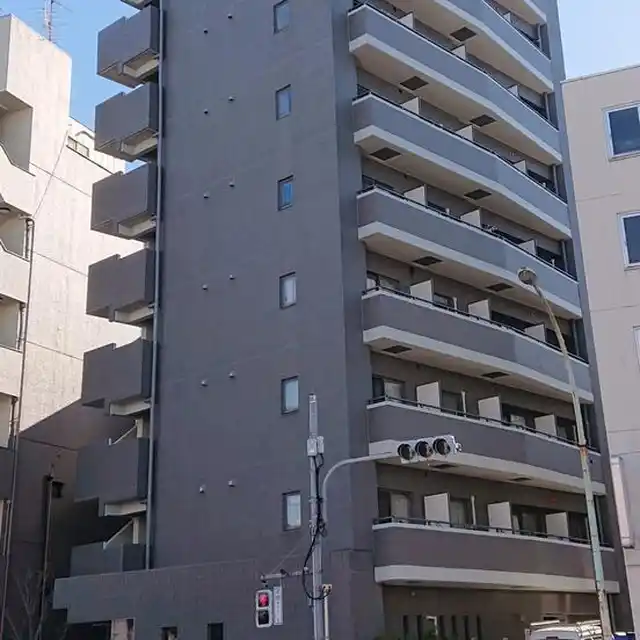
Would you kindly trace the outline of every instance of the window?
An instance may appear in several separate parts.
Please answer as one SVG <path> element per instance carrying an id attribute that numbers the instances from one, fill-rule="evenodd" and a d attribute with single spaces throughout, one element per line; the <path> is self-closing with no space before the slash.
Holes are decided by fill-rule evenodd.
<path id="1" fill-rule="evenodd" d="M 612 111 L 607 114 L 612 156 L 616 156 L 623 155 L 640 151 L 640 107 L 637 105 Z"/>
<path id="2" fill-rule="evenodd" d="M 178 640 L 178 631 L 177 627 L 164 627 L 161 634 L 162 640 Z"/>
<path id="3" fill-rule="evenodd" d="M 396 291 L 402 290 L 402 288 L 399 280 L 372 272 L 367 272 L 367 290 L 378 288 L 388 289 Z"/>
<path id="4" fill-rule="evenodd" d="M 404 382 L 396 380 L 380 377 L 382 376 L 373 376 L 372 380 L 373 386 L 373 398 L 377 399 L 381 398 L 404 399 Z"/>
<path id="5" fill-rule="evenodd" d="M 287 378 L 281 381 L 281 409 L 284 414 L 295 412 L 299 409 L 299 382 L 298 377 Z"/>
<path id="6" fill-rule="evenodd" d="M 274 24 L 274 32 L 277 33 L 282 31 L 288 28 L 290 24 L 290 11 L 289 0 L 283 0 L 277 3 L 273 8 Z"/>
<path id="7" fill-rule="evenodd" d="M 433 292 L 433 302 L 438 305 L 453 309 L 457 307 L 455 298 L 451 296 Z"/>
<path id="8" fill-rule="evenodd" d="M 284 530 L 290 530 L 299 529 L 302 524 L 302 513 L 301 496 L 300 492 L 292 492 L 284 495 Z"/>
<path id="9" fill-rule="evenodd" d="M 449 504 L 450 516 L 450 521 L 453 526 L 468 526 L 473 524 L 472 507 L 471 500 L 466 498 L 450 498 Z"/>
<path id="10" fill-rule="evenodd" d="M 224 640 L 224 627 L 223 623 L 214 623 L 208 625 L 208 640 Z"/>
<path id="11" fill-rule="evenodd" d="M 276 115 L 277 119 L 281 119 L 290 115 L 292 106 L 291 86 L 287 85 L 276 92 Z"/>
<path id="12" fill-rule="evenodd" d="M 295 305 L 297 301 L 297 280 L 295 272 L 280 277 L 279 288 L 280 308 L 286 308 Z"/>
<path id="13" fill-rule="evenodd" d="M 67 138 L 67 147 L 86 157 L 90 157 L 89 156 L 90 151 L 88 147 L 69 135 Z"/>
<path id="14" fill-rule="evenodd" d="M 625 263 L 628 266 L 640 264 L 640 212 L 621 216 L 621 225 Z"/>
<path id="15" fill-rule="evenodd" d="M 549 512 L 543 509 L 528 506 L 512 505 L 512 525 L 514 531 L 525 535 L 546 534 L 546 516 Z"/>
<path id="16" fill-rule="evenodd" d="M 587 519 L 586 514 L 574 512 L 568 512 L 568 531 L 570 539 L 577 541 L 585 541 L 589 540 Z"/>
<path id="17" fill-rule="evenodd" d="M 278 181 L 278 209 L 281 210 L 285 209 L 291 206 L 293 202 L 293 176 Z"/>
<path id="18" fill-rule="evenodd" d="M 443 411 L 447 411 L 459 413 L 465 413 L 465 404 L 462 392 L 454 392 L 442 390 L 441 393 L 441 408 Z"/>
<path id="19" fill-rule="evenodd" d="M 576 426 L 575 421 L 565 418 L 557 416 L 556 419 L 556 432 L 558 437 L 570 442 L 577 442 L 576 431 Z"/>

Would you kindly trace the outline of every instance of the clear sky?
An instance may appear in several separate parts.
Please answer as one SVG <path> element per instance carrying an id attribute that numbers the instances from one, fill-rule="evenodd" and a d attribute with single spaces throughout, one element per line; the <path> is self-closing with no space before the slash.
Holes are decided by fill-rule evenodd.
<path id="1" fill-rule="evenodd" d="M 640 63 L 640 40 L 637 36 L 637 26 L 640 22 L 640 0 L 558 0 L 561 14 L 567 75 L 572 77 Z M 72 110 L 74 116 L 90 126 L 93 121 L 93 106 L 118 91 L 119 86 L 95 76 L 96 34 L 100 29 L 133 10 L 118 0 L 59 0 L 54 15 L 54 41 L 72 55 L 74 67 Z M 45 0 L 0 0 L 1 13 L 13 13 L 37 29 L 42 30 L 42 8 Z"/>

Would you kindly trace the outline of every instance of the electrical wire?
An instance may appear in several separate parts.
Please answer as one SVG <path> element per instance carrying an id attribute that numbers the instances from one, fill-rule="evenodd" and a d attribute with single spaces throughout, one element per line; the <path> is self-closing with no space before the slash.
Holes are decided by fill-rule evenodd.
<path id="1" fill-rule="evenodd" d="M 312 540 L 304 560 L 301 578 L 302 587 L 307 598 L 312 601 L 320 601 L 326 599 L 327 593 L 317 596 L 309 591 L 306 579 L 307 575 L 306 568 L 320 535 L 325 535 L 324 520 L 322 514 L 322 500 L 321 496 L 317 496 L 316 501 L 316 514 L 315 521 L 312 526 L 313 528 Z M 324 455 L 319 455 L 320 463 L 318 464 L 317 459 L 314 459 L 314 469 L 316 477 L 316 487 L 320 487 L 320 471 L 324 465 Z"/>

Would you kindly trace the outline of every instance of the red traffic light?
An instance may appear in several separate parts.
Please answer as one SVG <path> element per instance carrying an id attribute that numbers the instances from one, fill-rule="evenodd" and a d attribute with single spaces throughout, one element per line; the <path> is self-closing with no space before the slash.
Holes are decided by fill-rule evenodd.
<path id="1" fill-rule="evenodd" d="M 262 592 L 258 594 L 257 603 L 258 603 L 258 607 L 268 607 L 269 605 L 269 593 L 265 592 Z"/>

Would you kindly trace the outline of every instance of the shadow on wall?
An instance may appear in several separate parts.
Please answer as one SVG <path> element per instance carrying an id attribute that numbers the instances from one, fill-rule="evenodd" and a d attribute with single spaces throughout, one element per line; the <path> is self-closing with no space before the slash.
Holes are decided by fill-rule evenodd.
<path id="1" fill-rule="evenodd" d="M 12 531 L 5 626 L 6 638 L 20 640 L 61 640 L 65 633 L 65 612 L 52 611 L 51 604 L 54 579 L 69 576 L 71 552 L 72 547 L 104 539 L 103 527 L 108 524 L 98 517 L 97 501 L 75 503 L 74 494 L 77 454 L 82 448 L 97 441 L 117 438 L 134 426 L 131 419 L 106 416 L 101 410 L 84 407 L 77 401 L 22 432 L 19 447 L 17 485 Z"/>

